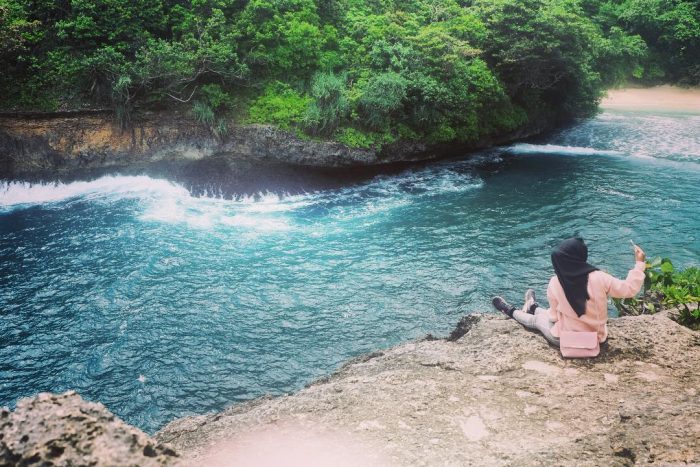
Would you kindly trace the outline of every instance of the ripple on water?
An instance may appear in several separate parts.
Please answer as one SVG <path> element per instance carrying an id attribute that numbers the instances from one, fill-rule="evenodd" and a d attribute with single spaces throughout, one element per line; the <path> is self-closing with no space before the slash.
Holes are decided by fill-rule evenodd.
<path id="1" fill-rule="evenodd" d="M 490 309 L 490 297 L 497 293 L 518 304 L 526 287 L 534 287 L 542 297 L 551 271 L 547 253 L 563 237 L 578 233 L 589 241 L 592 263 L 621 276 L 631 264 L 630 237 L 654 254 L 673 257 L 679 265 L 697 264 L 700 253 L 698 187 L 698 120 L 666 116 L 655 118 L 607 113 L 551 137 L 542 144 L 516 145 L 505 151 L 489 151 L 468 160 L 448 161 L 334 189 L 295 195 L 268 193 L 230 199 L 193 196 L 179 184 L 142 176 L 114 176 L 70 184 L 34 185 L 4 182 L 0 189 L 0 405 L 13 405 L 17 399 L 37 392 L 75 389 L 89 399 L 98 400 L 131 423 L 151 432 L 175 417 L 221 409 L 232 402 L 291 391 L 331 371 L 349 357 L 430 333 L 447 333 L 464 312 Z"/>

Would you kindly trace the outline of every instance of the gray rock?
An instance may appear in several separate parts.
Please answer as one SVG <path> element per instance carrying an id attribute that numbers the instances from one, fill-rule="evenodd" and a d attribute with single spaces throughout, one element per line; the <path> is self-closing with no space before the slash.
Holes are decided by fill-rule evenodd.
<path id="1" fill-rule="evenodd" d="M 420 340 L 356 358 L 330 376 L 321 379 L 293 395 L 264 398 L 230 407 L 222 412 L 179 419 L 168 424 L 153 439 L 120 421 L 100 404 L 87 402 L 72 392 L 61 395 L 44 394 L 20 401 L 15 411 L 0 410 L 0 465 L 206 465 L 408 465 L 675 465 L 700 463 L 700 381 L 696 366 L 700 356 L 700 333 L 681 327 L 665 313 L 652 316 L 626 317 L 610 321 L 609 342 L 596 360 L 565 360 L 539 336 L 500 316 L 474 314 L 463 320 L 449 339 Z M 184 456 L 178 459 L 171 445 Z"/>
<path id="2" fill-rule="evenodd" d="M 65 112 L 49 114 L 0 114 L 0 177 L 11 178 L 39 175 L 69 173 L 82 170 L 130 167 L 156 163 L 200 160 L 214 156 L 224 159 L 233 164 L 240 160 L 273 162 L 320 168 L 338 168 L 435 159 L 464 154 L 471 151 L 509 142 L 539 133 L 554 126 L 551 122 L 539 122 L 515 132 L 489 137 L 463 144 L 439 144 L 431 145 L 418 141 L 400 141 L 381 147 L 367 148 L 352 148 L 338 142 L 301 139 L 294 134 L 268 125 L 240 125 L 230 121 L 228 134 L 220 137 L 193 121 L 191 117 L 174 112 L 144 113 L 135 116 L 130 128 L 125 130 L 115 123 L 108 112 Z"/>
<path id="3" fill-rule="evenodd" d="M 700 356 L 700 334 L 679 325 L 663 314 L 615 319 L 610 322 L 609 343 L 598 358 L 589 360 L 565 360 L 538 335 L 527 331 L 514 321 L 490 314 L 473 316 L 461 324 L 462 337 L 455 333 L 452 340 L 426 340 L 408 343 L 350 362 L 330 376 L 292 395 L 258 400 L 230 407 L 221 413 L 174 420 L 155 435 L 158 440 L 174 445 L 191 465 L 254 464 L 276 454 L 274 446 L 292 453 L 303 443 L 315 443 L 316 451 L 298 454 L 308 461 L 331 446 L 355 450 L 354 465 L 562 465 L 566 466 L 700 463 L 700 375 L 696 369 Z"/>
<path id="4" fill-rule="evenodd" d="M 72 391 L 58 395 L 45 393 L 19 401 L 14 412 L 0 408 L 0 465 L 35 466 L 163 466 L 176 464 L 179 459 L 174 450 L 154 440 L 141 431 L 125 423 L 111 413 L 101 404 L 86 401 Z"/>

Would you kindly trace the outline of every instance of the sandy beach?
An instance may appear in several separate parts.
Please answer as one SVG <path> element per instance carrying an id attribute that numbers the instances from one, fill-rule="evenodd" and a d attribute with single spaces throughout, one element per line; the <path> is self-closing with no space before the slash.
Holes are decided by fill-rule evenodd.
<path id="1" fill-rule="evenodd" d="M 610 89 L 600 105 L 600 109 L 611 110 L 631 110 L 654 111 L 663 111 L 700 113 L 700 88 L 684 88 L 667 85 L 645 88 L 634 88 Z"/>

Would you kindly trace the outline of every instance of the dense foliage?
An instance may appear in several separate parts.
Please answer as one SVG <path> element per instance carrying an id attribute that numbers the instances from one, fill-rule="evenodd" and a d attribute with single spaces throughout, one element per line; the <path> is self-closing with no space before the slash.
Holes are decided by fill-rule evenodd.
<path id="1" fill-rule="evenodd" d="M 679 313 L 678 320 L 681 324 L 700 331 L 700 268 L 691 267 L 677 272 L 669 258 L 657 258 L 647 263 L 643 293 L 640 298 L 620 299 L 615 299 L 614 303 L 621 315 L 629 315 L 652 314 L 657 312 L 664 308 L 677 308 Z"/>
<path id="2" fill-rule="evenodd" d="M 637 47 L 629 41 L 643 41 L 647 48 L 648 52 L 638 57 L 638 62 L 633 71 L 633 76 L 645 82 L 669 82 L 692 85 L 700 85 L 700 0 L 583 0 L 582 4 L 587 14 L 601 27 L 602 31 L 610 37 L 621 34 L 632 35 L 619 41 L 625 47 Z"/>
<path id="3" fill-rule="evenodd" d="M 226 116 L 249 122 L 273 123 L 315 137 L 332 137 L 356 146 L 369 146 L 402 138 L 438 142 L 469 141 L 539 122 L 591 114 L 603 88 L 633 75 L 645 79 L 666 78 L 697 83 L 700 30 L 699 1 L 659 0 L 57 0 L 0 0 L 0 89 L 5 110 L 110 107 L 125 126 L 135 109 L 188 108 L 196 119 L 221 134 L 226 133 Z"/>

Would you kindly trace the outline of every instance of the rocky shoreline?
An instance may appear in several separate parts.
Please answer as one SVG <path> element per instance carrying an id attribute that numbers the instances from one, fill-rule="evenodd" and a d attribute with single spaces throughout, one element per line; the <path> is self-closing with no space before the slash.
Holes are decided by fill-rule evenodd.
<path id="1" fill-rule="evenodd" d="M 273 465 L 282 458 L 288 466 L 311 458 L 340 465 L 611 465 L 700 463 L 700 374 L 696 371 L 700 355 L 700 334 L 677 324 L 665 312 L 651 316 L 627 317 L 611 320 L 609 343 L 598 358 L 591 360 L 565 360 L 539 336 L 527 331 L 513 321 L 491 314 L 467 315 L 448 339 L 429 338 L 359 357 L 323 379 L 294 394 L 236 405 L 219 413 L 184 418 L 171 422 L 150 439 L 134 435 L 139 444 L 112 448 L 134 453 L 121 464 L 152 465 L 140 462 L 147 444 L 149 454 L 158 453 L 158 465 Z M 85 425 L 54 406 L 45 411 L 50 395 L 21 403 L 16 413 L 0 412 L 0 461 L 49 452 L 46 447 L 68 442 L 61 455 L 50 459 L 56 465 L 70 465 L 66 453 L 92 454 L 90 450 L 78 451 L 71 447 L 90 434 Z M 63 428 L 54 423 L 53 437 L 25 432 L 40 420 L 55 420 L 57 409 L 64 422 Z M 7 425 L 20 411 L 24 420 L 34 418 L 34 424 Z M 60 396 L 74 403 L 75 395 Z M 30 414 L 26 408 L 33 405 L 37 408 Z M 126 442 L 122 435 L 114 443 Z M 101 458 L 100 465 L 111 464 Z M 82 402 L 93 408 L 100 405 Z"/>
<path id="2" fill-rule="evenodd" d="M 108 411 L 102 404 L 83 400 L 79 395 L 71 391 L 58 395 L 46 393 L 19 401 L 14 412 L 0 408 L 0 466 L 49 466 L 96 465 L 107 466 L 128 465 L 148 467 L 171 465 L 178 461 L 178 456 L 171 448 L 158 443 L 140 430 L 127 424 Z"/>
<path id="3" fill-rule="evenodd" d="M 304 139 L 269 125 L 240 125 L 231 123 L 227 134 L 220 137 L 185 114 L 152 112 L 136 115 L 130 128 L 123 130 L 112 118 L 110 113 L 97 111 L 54 113 L 0 114 L 0 178 L 11 179 L 45 174 L 58 175 L 81 170 L 133 167 L 166 162 L 198 161 L 216 156 L 234 164 L 239 160 L 281 163 L 312 168 L 340 168 L 383 165 L 395 163 L 431 160 L 462 154 L 532 136 L 551 129 L 553 125 L 540 122 L 518 131 L 465 144 L 439 144 L 431 145 L 417 141 L 401 141 L 378 148 L 352 148 L 338 142 Z"/>

